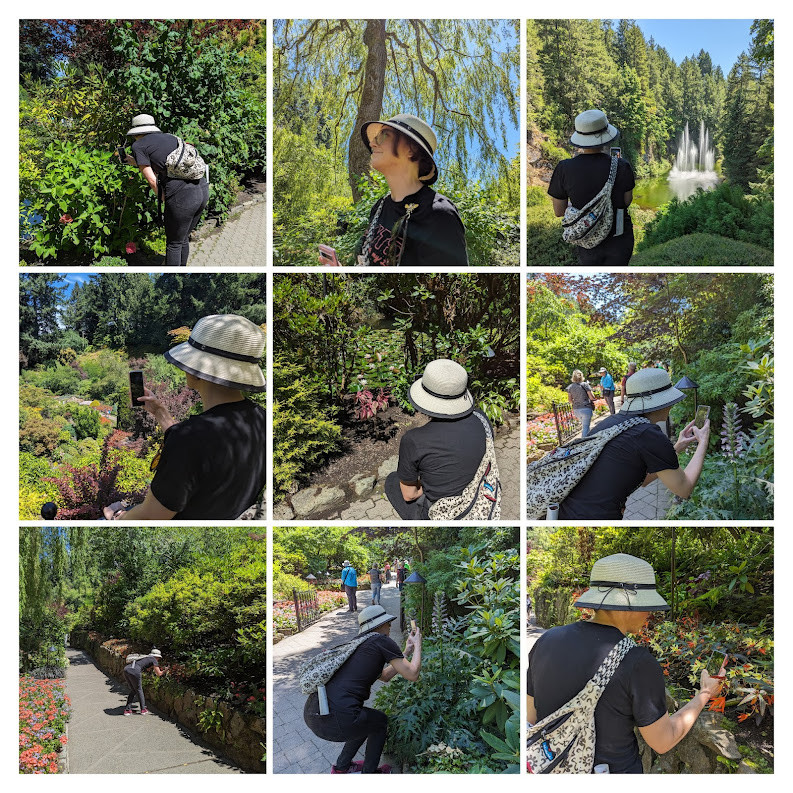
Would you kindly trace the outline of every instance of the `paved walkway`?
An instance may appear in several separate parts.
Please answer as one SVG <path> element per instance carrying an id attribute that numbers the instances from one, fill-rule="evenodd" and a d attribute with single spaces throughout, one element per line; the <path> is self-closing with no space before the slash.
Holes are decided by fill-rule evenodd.
<path id="1" fill-rule="evenodd" d="M 261 200 L 244 207 L 232 216 L 216 231 L 190 245 L 190 254 L 187 267 L 266 266 L 266 202 Z"/>
<path id="2" fill-rule="evenodd" d="M 67 753 L 69 774 L 146 774 L 151 773 L 174 774 L 234 774 L 243 772 L 221 758 L 181 727 L 153 712 L 147 716 L 135 715 L 127 717 L 123 715 L 128 689 L 104 674 L 82 650 L 67 649 L 70 662 L 66 676 L 66 691 L 72 702 L 72 714 L 67 726 L 68 734 Z"/>
<path id="3" fill-rule="evenodd" d="M 274 773 L 290 774 L 329 773 L 344 744 L 324 741 L 314 735 L 306 726 L 303 719 L 303 708 L 307 697 L 301 692 L 296 671 L 302 661 L 323 650 L 354 638 L 358 631 L 357 614 L 349 612 L 346 606 L 340 610 L 332 612 L 300 633 L 285 638 L 273 646 L 273 734 L 272 765 Z M 399 616 L 399 591 L 394 582 L 381 588 L 381 604 L 389 613 Z M 391 638 L 402 647 L 403 639 L 397 619 L 391 623 Z M 358 594 L 359 611 L 370 603 L 368 590 Z M 371 706 L 376 691 L 385 683 L 377 681 L 372 688 L 372 696 L 365 704 Z M 364 745 L 356 757 L 363 760 Z M 400 772 L 395 766 L 393 773 Z"/>
<path id="4" fill-rule="evenodd" d="M 533 646 L 546 629 L 541 627 L 536 624 L 536 617 L 532 611 L 527 627 L 527 635 L 522 645 L 524 652 L 528 655 Z"/>

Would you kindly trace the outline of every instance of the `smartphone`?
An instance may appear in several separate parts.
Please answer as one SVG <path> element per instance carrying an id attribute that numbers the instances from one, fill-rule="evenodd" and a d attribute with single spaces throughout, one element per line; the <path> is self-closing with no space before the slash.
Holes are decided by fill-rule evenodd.
<path id="1" fill-rule="evenodd" d="M 621 158 L 621 147 L 610 147 L 610 154 L 611 156 L 615 156 Z"/>
<path id="2" fill-rule="evenodd" d="M 119 158 L 122 162 L 125 162 L 126 154 L 126 150 L 124 146 L 118 146 L 116 149 L 117 154 Z"/>
<path id="3" fill-rule="evenodd" d="M 335 249 L 327 245 L 319 244 L 319 262 L 321 265 L 332 266 L 340 266 Z"/>
<path id="4" fill-rule="evenodd" d="M 416 631 L 416 623 L 415 619 L 411 619 L 410 621 L 411 627 L 411 631 L 414 632 Z"/>
<path id="5" fill-rule="evenodd" d="M 699 405 L 697 409 L 694 421 L 696 427 L 701 429 L 708 418 L 710 409 L 710 406 L 706 405 Z"/>
<path id="6" fill-rule="evenodd" d="M 144 395 L 143 370 L 131 370 L 129 373 L 130 391 L 131 403 L 132 407 L 143 408 L 143 405 L 136 400 Z"/>

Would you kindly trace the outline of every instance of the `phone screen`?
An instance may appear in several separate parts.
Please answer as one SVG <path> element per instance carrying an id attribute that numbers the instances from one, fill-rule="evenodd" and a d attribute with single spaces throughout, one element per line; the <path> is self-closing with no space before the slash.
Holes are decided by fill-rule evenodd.
<path id="1" fill-rule="evenodd" d="M 695 426 L 701 429 L 704 425 L 705 420 L 709 417 L 710 406 L 706 405 L 699 405 L 695 417 Z"/>
<path id="2" fill-rule="evenodd" d="M 416 623 L 415 619 L 410 619 L 412 633 L 416 631 Z"/>
<path id="3" fill-rule="evenodd" d="M 143 408 L 141 403 L 137 402 L 137 398 L 144 396 L 143 371 L 141 370 L 133 370 L 129 372 L 131 403 L 133 407 Z"/>
<path id="4" fill-rule="evenodd" d="M 124 160 L 124 159 L 126 155 L 126 151 L 124 146 L 118 146 L 117 149 L 117 153 L 120 159 Z"/>

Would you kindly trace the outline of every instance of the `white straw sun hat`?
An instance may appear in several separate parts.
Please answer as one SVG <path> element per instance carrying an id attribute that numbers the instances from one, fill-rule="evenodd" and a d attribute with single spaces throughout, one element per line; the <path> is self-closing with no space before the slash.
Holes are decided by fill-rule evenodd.
<path id="1" fill-rule="evenodd" d="M 685 399 L 686 395 L 672 385 L 669 374 L 663 369 L 652 368 L 640 370 L 628 378 L 625 392 L 619 413 L 631 415 L 639 415 L 671 406 Z"/>
<path id="2" fill-rule="evenodd" d="M 156 648 L 153 648 L 150 653 L 149 655 L 154 657 L 161 658 L 162 654 L 160 650 Z"/>
<path id="3" fill-rule="evenodd" d="M 365 122 L 361 127 L 361 136 L 366 147 L 371 153 L 371 148 L 366 131 L 370 124 L 379 124 L 393 128 L 418 143 L 425 152 L 431 158 L 433 165 L 433 170 L 429 175 L 419 174 L 420 181 L 428 185 L 434 184 L 438 177 L 438 170 L 434 158 L 434 154 L 437 148 L 437 138 L 431 127 L 423 120 L 412 114 L 398 114 L 386 120 L 372 121 Z"/>
<path id="4" fill-rule="evenodd" d="M 136 116 L 132 120 L 132 126 L 126 134 L 128 136 L 142 135 L 151 133 L 162 132 L 155 124 L 153 116 L 146 114 L 141 114 Z"/>
<path id="5" fill-rule="evenodd" d="M 670 607 L 656 590 L 656 578 L 652 566 L 642 559 L 626 554 L 619 553 L 602 558 L 593 563 L 589 587 L 573 605 L 578 608 L 588 608 L 598 610 L 627 611 L 667 611 Z"/>
<path id="6" fill-rule="evenodd" d="M 579 114 L 575 119 L 575 131 L 569 141 L 580 148 L 592 148 L 601 146 L 614 140 L 619 134 L 617 128 L 608 123 L 607 116 L 602 110 L 590 109 Z"/>
<path id="7" fill-rule="evenodd" d="M 460 364 L 448 359 L 436 359 L 426 366 L 423 376 L 409 388 L 408 398 L 414 408 L 425 414 L 435 418 L 450 419 L 462 418 L 470 414 L 474 408 L 473 397 L 467 388 L 468 374 Z"/>
<path id="8" fill-rule="evenodd" d="M 395 620 L 396 616 L 389 614 L 381 605 L 373 605 L 365 608 L 361 611 L 358 617 L 359 627 L 358 636 L 362 635 L 384 624 Z"/>
<path id="9" fill-rule="evenodd" d="M 164 353 L 166 360 L 186 372 L 200 379 L 228 387 L 253 392 L 265 391 L 265 380 L 259 362 L 264 352 L 265 334 L 256 324 L 241 316 L 228 314 L 203 317 L 195 325 L 188 340 Z"/>

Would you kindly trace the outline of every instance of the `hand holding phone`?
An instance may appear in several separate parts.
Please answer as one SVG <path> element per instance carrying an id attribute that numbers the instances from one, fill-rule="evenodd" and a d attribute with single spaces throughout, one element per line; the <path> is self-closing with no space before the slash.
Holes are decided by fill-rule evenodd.
<path id="1" fill-rule="evenodd" d="M 318 246 L 319 250 L 319 264 L 327 266 L 341 266 L 334 248 L 321 244 Z"/>
<path id="2" fill-rule="evenodd" d="M 416 631 L 416 623 L 415 619 L 411 619 L 410 621 L 411 627 L 411 632 L 415 633 Z"/>
<path id="3" fill-rule="evenodd" d="M 143 370 L 132 370 L 129 373 L 131 406 L 134 408 L 141 408 L 145 407 L 142 403 L 138 402 L 138 398 L 144 396 Z"/>
<path id="4" fill-rule="evenodd" d="M 702 429 L 704 425 L 705 420 L 707 420 L 709 416 L 710 406 L 708 405 L 699 405 L 696 412 L 694 421 L 695 425 L 698 429 Z"/>

